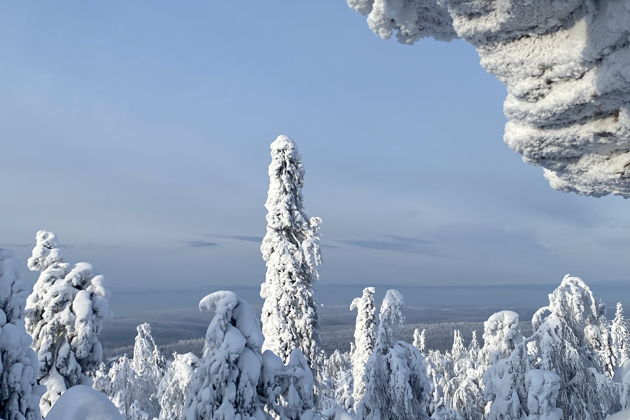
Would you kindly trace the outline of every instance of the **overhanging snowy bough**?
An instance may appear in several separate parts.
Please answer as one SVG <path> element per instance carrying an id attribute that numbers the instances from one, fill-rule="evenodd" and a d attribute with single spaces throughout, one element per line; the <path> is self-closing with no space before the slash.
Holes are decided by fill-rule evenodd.
<path id="1" fill-rule="evenodd" d="M 506 85 L 508 94 L 504 104 L 504 111 L 507 118 L 504 139 L 509 146 L 521 154 L 526 162 L 544 167 L 545 176 L 553 188 L 593 196 L 615 194 L 630 198 L 630 1 L 624 0 L 348 0 L 349 7 L 368 17 L 368 26 L 382 38 L 389 38 L 395 33 L 400 42 L 409 44 L 427 36 L 446 41 L 460 37 L 475 46 L 480 56 L 482 66 Z"/>

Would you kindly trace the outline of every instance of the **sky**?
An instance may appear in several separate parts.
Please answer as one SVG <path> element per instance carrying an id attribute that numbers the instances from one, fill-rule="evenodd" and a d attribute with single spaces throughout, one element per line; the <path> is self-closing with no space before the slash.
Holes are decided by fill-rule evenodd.
<path id="1" fill-rule="evenodd" d="M 114 295 L 150 291 L 212 291 L 222 288 L 254 288 L 265 279 L 258 243 L 264 233 L 269 145 L 279 133 L 291 136 L 299 145 L 306 171 L 304 195 L 307 214 L 323 217 L 322 238 L 324 259 L 320 281 L 321 288 L 374 285 L 385 287 L 557 284 L 567 272 L 582 277 L 597 290 L 598 284 L 624 294 L 630 270 L 630 225 L 627 202 L 617 196 L 597 199 L 552 191 L 537 167 L 528 166 L 502 142 L 504 86 L 481 68 L 474 48 L 460 41 L 444 43 L 426 39 L 412 46 L 380 40 L 343 1 L 191 2 L 78 0 L 65 2 L 5 2 L 0 5 L 0 176 L 2 188 L 0 246 L 13 249 L 22 264 L 28 255 L 38 228 L 57 232 L 69 262 L 88 261 L 106 277 Z M 36 278 L 24 268 L 22 274 L 27 283 Z"/>

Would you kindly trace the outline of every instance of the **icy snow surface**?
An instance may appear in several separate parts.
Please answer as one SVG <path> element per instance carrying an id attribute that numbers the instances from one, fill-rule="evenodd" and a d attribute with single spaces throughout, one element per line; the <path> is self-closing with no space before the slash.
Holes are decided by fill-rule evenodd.
<path id="1" fill-rule="evenodd" d="M 596 196 L 615 194 L 630 197 L 630 0 L 395 0 L 347 0 L 350 7 L 367 17 L 368 27 L 383 39 L 395 34 L 400 42 L 410 44 L 426 36 L 441 40 L 461 38 L 471 43 L 478 51 L 482 66 L 506 85 L 508 94 L 504 104 L 504 112 L 508 119 L 504 139 L 508 145 L 521 154 L 526 162 L 542 166 L 546 177 L 554 189 Z"/>
<path id="2" fill-rule="evenodd" d="M 103 394 L 86 386 L 81 385 L 77 385 L 66 391 L 56 402 L 44 420 L 123 420 L 118 410 L 110 400 Z"/>

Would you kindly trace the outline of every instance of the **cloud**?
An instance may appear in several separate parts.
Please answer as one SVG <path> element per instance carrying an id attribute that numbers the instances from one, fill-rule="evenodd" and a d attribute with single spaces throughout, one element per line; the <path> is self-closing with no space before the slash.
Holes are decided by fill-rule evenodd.
<path id="1" fill-rule="evenodd" d="M 218 243 L 214 242 L 204 241 L 185 241 L 184 244 L 190 247 L 197 248 L 206 248 L 218 246 Z"/>
<path id="2" fill-rule="evenodd" d="M 254 242 L 258 243 L 262 242 L 263 238 L 262 236 L 239 235 L 238 235 L 217 235 L 209 234 L 211 235 L 206 235 L 214 238 L 227 239 L 248 242 Z"/>
<path id="3" fill-rule="evenodd" d="M 442 256 L 434 249 L 436 244 L 434 241 L 419 238 L 405 237 L 394 235 L 384 235 L 385 239 L 369 240 L 338 240 L 337 242 L 343 243 L 347 245 L 376 250 L 391 251 L 405 253 L 418 254 L 430 256 Z"/>

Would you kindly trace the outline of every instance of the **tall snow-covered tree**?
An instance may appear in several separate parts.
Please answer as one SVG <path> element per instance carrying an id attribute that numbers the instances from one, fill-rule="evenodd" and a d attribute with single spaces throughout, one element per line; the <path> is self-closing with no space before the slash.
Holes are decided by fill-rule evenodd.
<path id="1" fill-rule="evenodd" d="M 166 362 L 164 357 L 158 349 L 152 336 L 150 324 L 144 323 L 137 327 L 137 334 L 135 339 L 132 363 L 133 368 L 136 373 L 138 380 L 137 388 L 135 392 L 136 398 L 142 411 L 146 412 L 150 419 L 159 416 L 160 408 L 158 397 L 158 386 L 161 380 L 164 375 Z"/>
<path id="2" fill-rule="evenodd" d="M 170 364 L 164 376 L 160 382 L 158 390 L 160 408 L 159 420 L 184 420 L 184 410 L 189 388 L 191 383 L 194 371 L 198 365 L 199 361 L 198 357 L 191 353 L 184 354 L 174 354 L 174 359 Z"/>
<path id="3" fill-rule="evenodd" d="M 300 349 L 306 357 L 312 367 L 316 367 L 321 357 L 318 334 L 318 315 L 313 286 L 318 277 L 317 268 L 321 261 L 318 233 L 321 222 L 319 218 L 307 218 L 303 209 L 302 189 L 304 180 L 304 172 L 301 157 L 294 142 L 286 136 L 279 136 L 271 145 L 271 155 L 272 159 L 269 169 L 270 182 L 267 200 L 265 206 L 267 210 L 267 230 L 261 246 L 262 256 L 267 265 L 266 278 L 259 293 L 264 300 L 261 317 L 265 339 L 263 349 L 270 349 L 286 363 L 294 349 Z"/>
<path id="4" fill-rule="evenodd" d="M 40 412 L 38 403 L 43 391 L 36 381 L 39 368 L 36 354 L 30 347 L 32 339 L 26 332 L 24 322 L 24 295 L 18 276 L 12 253 L 0 248 L 0 418 L 8 420 L 40 419 Z"/>
<path id="5" fill-rule="evenodd" d="M 428 419 L 431 387 L 427 374 L 424 358 L 418 349 L 407 343 L 398 340 L 400 329 L 404 322 L 403 303 L 402 295 L 397 290 L 388 290 L 382 303 L 379 316 L 380 321 L 378 329 L 376 346 L 367 363 L 367 378 L 366 391 L 357 407 L 357 416 L 362 419 Z"/>
<path id="6" fill-rule="evenodd" d="M 28 298 L 25 311 L 26 327 L 34 341 L 33 345 L 37 352 L 40 366 L 38 379 L 39 383 L 46 386 L 47 390 L 40 402 L 40 407 L 44 415 L 66 389 L 78 384 L 89 383 L 89 379 L 86 374 L 97 369 L 102 361 L 102 347 L 98 338 L 104 320 L 110 316 L 109 303 L 109 291 L 105 288 L 103 276 L 93 274 L 92 266 L 87 263 L 79 263 L 72 267 L 62 261 L 56 237 L 52 232 L 38 231 L 36 237 L 36 244 L 28 261 L 29 270 L 41 272 L 32 293 Z"/>
<path id="7" fill-rule="evenodd" d="M 360 401 L 365 391 L 366 381 L 366 364 L 374 349 L 376 341 L 376 334 L 378 319 L 374 300 L 375 288 L 370 287 L 363 289 L 362 296 L 353 300 L 350 309 L 357 311 L 354 335 L 354 346 L 351 353 L 352 365 L 353 387 L 352 397 L 355 405 Z"/>
<path id="8" fill-rule="evenodd" d="M 263 405 L 257 393 L 257 389 L 261 373 L 262 363 L 261 347 L 263 340 L 260 323 L 252 307 L 231 291 L 218 291 L 204 297 L 199 304 L 200 310 L 214 313 L 206 335 L 202 358 L 193 374 L 186 406 L 186 419 L 194 420 L 264 419 Z"/>
<path id="9" fill-rule="evenodd" d="M 611 334 L 613 351 L 618 366 L 621 366 L 625 361 L 630 359 L 630 333 L 625 319 L 623 306 L 620 301 L 616 306 L 616 310 L 615 317 L 611 325 Z"/>

